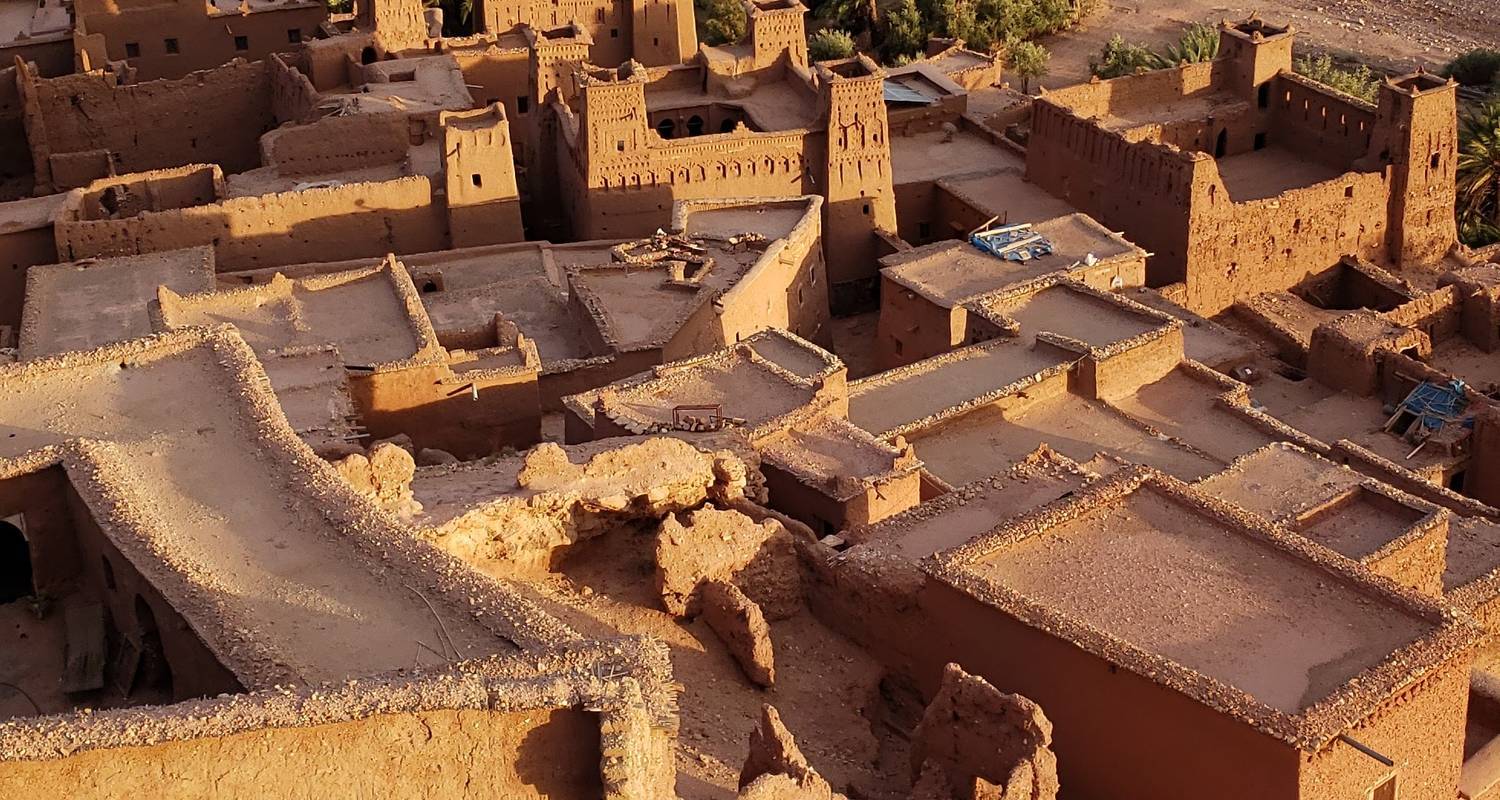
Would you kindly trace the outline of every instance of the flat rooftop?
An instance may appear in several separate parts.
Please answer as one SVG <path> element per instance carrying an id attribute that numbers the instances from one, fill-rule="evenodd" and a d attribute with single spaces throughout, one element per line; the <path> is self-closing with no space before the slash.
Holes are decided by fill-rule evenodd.
<path id="1" fill-rule="evenodd" d="M 38 197 L 26 198 L 0 203 L 0 236 L 31 230 L 50 228 L 56 214 L 68 197 L 67 192 Z"/>
<path id="2" fill-rule="evenodd" d="M 1075 358 L 1074 354 L 1049 345 L 1013 339 L 997 339 L 873 376 L 850 384 L 849 420 L 872 434 L 883 437 L 905 426 L 939 416 L 952 409 L 989 397 L 997 397 L 1007 388 L 1044 370 L 1061 367 Z"/>
<path id="3" fill-rule="evenodd" d="M 90 351 L 0 367 L 0 407 L 7 409 L 0 431 L 0 460 L 32 457 L 41 447 L 73 448 L 63 462 L 89 511 L 102 529 L 191 625 L 212 651 L 249 689 L 296 681 L 315 683 L 412 667 L 422 641 L 433 646 L 447 631 L 463 658 L 516 649 L 491 626 L 497 585 L 467 577 L 451 560 L 384 521 L 294 435 L 269 390 L 254 380 L 256 357 L 233 330 L 180 331 Z"/>
<path id="4" fill-rule="evenodd" d="M 1295 716 L 1404 647 L 1433 632 L 1438 624 L 1379 596 L 1253 532 L 1237 528 L 1149 482 L 1122 496 L 1094 502 L 1079 501 L 1041 526 L 1000 543 L 968 567 L 975 574 L 1057 614 L 1246 693 L 1274 709 Z"/>
<path id="5" fill-rule="evenodd" d="M 961 130 L 949 141 L 944 141 L 946 134 L 938 130 L 890 138 L 892 173 L 893 184 L 899 185 L 983 171 L 1010 170 L 1018 175 L 1024 173 L 1025 163 L 1022 157 L 978 134 Z"/>
<path id="6" fill-rule="evenodd" d="M 1098 349 L 1161 328 L 1166 324 L 1163 320 L 1108 301 L 1064 284 L 1056 284 L 1031 294 L 982 300 L 977 302 L 988 310 L 1007 316 L 1019 323 L 1024 336 L 1047 332 L 1068 337 Z"/>
<path id="7" fill-rule="evenodd" d="M 425 314 L 405 301 L 417 296 L 405 271 L 398 264 L 388 263 L 378 267 L 293 279 L 281 277 L 269 283 L 163 299 L 163 316 L 170 327 L 231 323 L 258 353 L 329 344 L 336 346 L 347 365 L 372 365 L 411 359 L 433 343 Z"/>
<path id="8" fill-rule="evenodd" d="M 813 420 L 801 423 L 758 443 L 757 447 L 764 461 L 812 482 L 836 481 L 841 478 L 851 478 L 859 480 L 859 490 L 863 491 L 864 481 L 879 480 L 897 473 L 909 473 L 920 465 L 914 463 L 904 463 L 900 451 L 880 441 L 843 419 L 823 415 Z"/>
<path id="9" fill-rule="evenodd" d="M 1042 221 L 1034 226 L 1034 231 L 1047 237 L 1054 245 L 1054 253 L 1022 262 L 1005 260 L 980 250 L 965 240 L 949 240 L 891 255 L 881 259 L 882 275 L 935 301 L 950 306 L 992 291 L 1073 267 L 1091 255 L 1101 261 L 1124 256 L 1147 257 L 1145 252 L 1083 214 L 1072 213 Z"/>
<path id="10" fill-rule="evenodd" d="M 1098 477 L 1048 448 L 1040 448 L 1004 471 L 972 482 L 873 525 L 848 532 L 853 540 L 914 561 L 960 545 L 997 528 L 1007 520 L 1077 491 Z"/>
<path id="11" fill-rule="evenodd" d="M 578 409 L 592 409 L 594 400 L 602 395 L 608 398 L 606 412 L 614 419 L 654 425 L 671 425 L 674 407 L 682 405 L 719 405 L 726 417 L 742 419 L 750 429 L 808 405 L 815 397 L 823 379 L 845 368 L 836 358 L 783 331 L 768 328 L 730 347 L 705 356 L 659 367 L 610 386 L 573 396 L 568 402 Z"/>
<path id="12" fill-rule="evenodd" d="M 793 86 L 788 80 L 756 84 L 754 89 L 748 96 L 738 97 L 704 92 L 696 88 L 665 87 L 648 83 L 645 88 L 647 113 L 663 110 L 689 108 L 718 104 L 742 109 L 753 130 L 771 132 L 814 128 L 818 121 L 818 104 L 810 91 Z M 691 141 L 691 137 L 685 140 L 676 138 L 672 142 Z"/>
<path id="13" fill-rule="evenodd" d="M 1273 197 L 1293 189 L 1305 187 L 1333 179 L 1344 173 L 1322 162 L 1306 158 L 1292 150 L 1273 145 L 1263 149 L 1217 159 L 1218 169 L 1230 199 L 1236 203 Z"/>
<path id="14" fill-rule="evenodd" d="M 210 289 L 214 283 L 214 259 L 212 248 L 202 247 L 123 257 L 90 259 L 64 264 L 31 266 L 28 271 L 26 299 L 21 334 L 21 350 L 25 358 L 88 348 L 151 334 L 152 328 L 148 307 L 156 299 L 158 286 L 165 286 L 177 292 L 198 292 Z"/>
<path id="15" fill-rule="evenodd" d="M 1194 480 L 1223 468 L 1223 464 L 1170 440 L 1163 439 L 1104 404 L 1067 392 L 1039 401 L 1018 412 L 1007 412 L 996 406 L 981 407 L 936 426 L 907 434 L 908 440 L 929 471 L 952 486 L 963 485 L 999 471 L 1043 445 L 1079 462 L 1090 462 L 1098 456 L 1147 465 L 1185 480 Z"/>

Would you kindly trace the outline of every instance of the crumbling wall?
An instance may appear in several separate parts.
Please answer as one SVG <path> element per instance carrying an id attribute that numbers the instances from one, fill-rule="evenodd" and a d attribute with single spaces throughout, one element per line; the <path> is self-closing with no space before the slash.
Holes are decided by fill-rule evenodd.
<path id="1" fill-rule="evenodd" d="M 309 121 L 317 116 L 318 92 L 308 77 L 281 56 L 273 54 L 266 58 L 271 95 L 272 113 L 278 123 L 295 122 L 299 123 Z"/>
<path id="2" fill-rule="evenodd" d="M 431 202 L 431 184 L 427 177 L 413 176 L 375 183 L 355 183 L 258 196 L 230 198 L 217 203 L 143 214 L 121 219 L 61 220 L 55 228 L 59 249 L 70 261 L 90 256 L 129 255 L 202 245 L 214 245 L 217 264 L 221 272 L 317 261 L 337 261 L 355 257 L 437 251 L 447 247 L 446 225 L 442 209 Z"/>
<path id="3" fill-rule="evenodd" d="M 768 625 L 762 609 L 735 584 L 725 580 L 709 580 L 703 586 L 700 593 L 704 620 L 724 644 L 750 681 L 758 686 L 769 687 L 775 684 L 774 651 Z"/>
<path id="4" fill-rule="evenodd" d="M 34 81 L 33 85 L 45 130 L 45 141 L 31 141 L 31 146 L 52 155 L 102 149 L 112 153 L 119 173 L 146 171 L 194 163 L 218 163 L 226 172 L 239 172 L 259 166 L 259 136 L 275 127 L 267 63 L 236 61 L 181 78 L 117 86 L 109 73 L 87 73 Z"/>
<path id="5" fill-rule="evenodd" d="M 667 611 L 677 616 L 696 616 L 702 609 L 702 589 L 714 580 L 734 582 L 759 606 L 769 619 L 778 620 L 792 616 L 802 605 L 800 573 L 789 532 L 773 518 L 757 522 L 737 511 L 703 507 L 686 514 L 686 525 L 673 515 L 663 519 L 657 535 L 655 586 Z"/>
<path id="6" fill-rule="evenodd" d="M 844 796 L 833 792 L 831 786 L 808 762 L 773 706 L 762 705 L 760 718 L 750 734 L 748 752 L 739 776 L 740 800 L 844 800 Z"/>
<path id="7" fill-rule="evenodd" d="M 326 117 L 310 124 L 283 127 L 266 134 L 261 140 L 262 159 L 265 164 L 274 166 L 279 175 L 291 177 L 339 172 L 400 163 L 406 159 L 410 145 L 408 115 L 397 112 Z"/>
<path id="8" fill-rule="evenodd" d="M 528 451 L 517 474 L 515 487 L 497 487 L 497 499 L 477 505 L 422 532 L 424 536 L 443 549 L 465 560 L 520 570 L 546 566 L 573 543 L 605 533 L 632 519 L 658 519 L 679 510 L 698 507 L 710 499 L 727 500 L 745 496 L 753 468 L 730 450 L 703 451 L 680 439 L 655 437 L 600 452 L 581 464 L 570 461 L 566 450 L 547 442 Z"/>
<path id="9" fill-rule="evenodd" d="M 1058 793 L 1057 760 L 1051 750 L 1052 726 L 1037 703 L 1019 695 L 1003 694 L 983 679 L 967 673 L 955 663 L 945 666 L 940 688 L 912 735 L 911 763 L 914 783 L 930 765 L 940 768 L 959 797 L 968 800 L 1053 800 Z"/>

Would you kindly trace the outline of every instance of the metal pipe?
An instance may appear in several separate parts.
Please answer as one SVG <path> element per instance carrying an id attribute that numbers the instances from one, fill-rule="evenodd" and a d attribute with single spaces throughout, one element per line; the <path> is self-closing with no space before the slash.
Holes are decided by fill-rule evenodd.
<path id="1" fill-rule="evenodd" d="M 1345 734 L 1339 734 L 1336 738 L 1375 760 L 1387 767 L 1395 767 L 1395 762 L 1372 748 L 1360 742 Z"/>

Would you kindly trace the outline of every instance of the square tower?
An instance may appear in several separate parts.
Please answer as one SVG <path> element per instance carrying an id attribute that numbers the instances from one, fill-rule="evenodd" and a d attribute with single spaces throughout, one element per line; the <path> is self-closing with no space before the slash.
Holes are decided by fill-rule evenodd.
<path id="1" fill-rule="evenodd" d="M 441 113 L 446 196 L 451 244 L 454 248 L 522 241 L 524 237 L 509 128 L 503 105 L 496 103 L 484 109 Z"/>
<path id="2" fill-rule="evenodd" d="M 1457 83 L 1425 72 L 1419 72 L 1387 79 L 1380 85 L 1371 152 L 1380 147 L 1379 159 L 1389 165 L 1388 256 L 1393 264 L 1412 266 L 1435 263 L 1444 257 L 1458 239 L 1453 208 L 1456 189 L 1456 166 L 1458 153 L 1457 114 Z"/>

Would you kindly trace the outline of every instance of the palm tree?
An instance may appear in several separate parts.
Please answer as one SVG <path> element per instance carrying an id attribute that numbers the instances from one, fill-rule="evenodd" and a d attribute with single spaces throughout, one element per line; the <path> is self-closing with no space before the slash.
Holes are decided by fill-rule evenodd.
<path id="1" fill-rule="evenodd" d="M 1460 230 L 1466 243 L 1472 246 L 1481 246 L 1500 239 L 1500 94 L 1465 110 L 1460 119 L 1460 147 L 1457 168 L 1456 211 Z"/>

